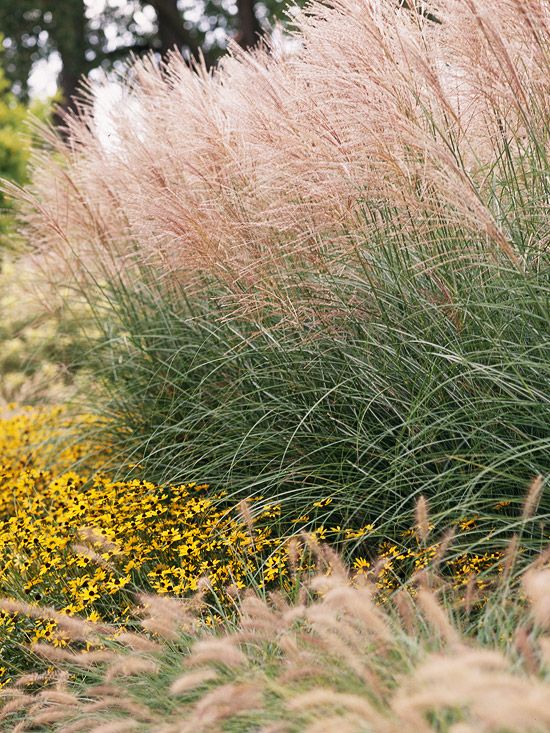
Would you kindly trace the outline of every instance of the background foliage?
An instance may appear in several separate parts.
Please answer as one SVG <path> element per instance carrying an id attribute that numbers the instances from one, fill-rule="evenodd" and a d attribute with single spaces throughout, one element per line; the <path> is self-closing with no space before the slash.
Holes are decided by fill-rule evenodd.
<path id="1" fill-rule="evenodd" d="M 230 2 L 203 0 L 199 3 L 179 2 L 175 0 L 130 0 L 126 2 L 71 0 L 56 3 L 49 0 L 21 0 L 15 4 L 9 0 L 1 0 L 0 5 L 0 29 L 4 35 L 7 75 L 16 93 L 23 98 L 27 97 L 29 77 L 36 62 L 49 59 L 56 54 L 61 66 L 59 85 L 65 105 L 69 104 L 82 77 L 98 67 L 108 70 L 131 54 L 153 52 L 163 56 L 175 48 L 186 55 L 197 56 L 200 50 L 208 65 L 214 64 L 227 47 L 227 38 L 232 38 L 243 47 L 251 47 L 284 11 L 285 4 L 280 0 L 237 0 Z"/>
<path id="2" fill-rule="evenodd" d="M 30 154 L 31 141 L 30 130 L 27 124 L 30 112 L 39 117 L 45 117 L 47 113 L 45 105 L 34 103 L 31 110 L 18 99 L 11 90 L 10 81 L 6 76 L 3 64 L 5 60 L 4 54 L 0 54 L 0 176 L 5 179 L 18 184 L 23 184 L 27 182 L 27 166 Z M 15 226 L 13 214 L 13 199 L 7 197 L 0 191 L 0 258 L 2 250 L 14 244 Z"/>

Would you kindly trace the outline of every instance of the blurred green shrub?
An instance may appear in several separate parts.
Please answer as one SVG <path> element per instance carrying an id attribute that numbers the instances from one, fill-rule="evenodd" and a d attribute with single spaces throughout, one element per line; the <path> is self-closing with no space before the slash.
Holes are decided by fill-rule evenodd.
<path id="1" fill-rule="evenodd" d="M 27 180 L 27 165 L 30 155 L 32 135 L 27 123 L 31 115 L 45 120 L 49 113 L 49 103 L 37 101 L 32 103 L 28 106 L 20 102 L 16 96 L 12 93 L 9 81 L 2 66 L 1 48 L 2 36 L 0 33 L 0 177 L 19 184 L 24 184 Z M 16 240 L 14 213 L 14 204 L 0 191 L 0 252 L 8 247 L 12 247 Z"/>

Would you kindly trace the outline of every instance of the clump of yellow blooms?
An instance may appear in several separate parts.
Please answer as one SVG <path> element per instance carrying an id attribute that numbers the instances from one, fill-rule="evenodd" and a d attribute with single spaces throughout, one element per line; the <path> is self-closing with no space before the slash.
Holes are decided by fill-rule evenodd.
<path id="1" fill-rule="evenodd" d="M 193 483 L 163 488 L 143 480 L 115 481 L 104 475 L 66 470 L 85 452 L 85 445 L 57 448 L 46 440 L 53 433 L 68 428 L 70 423 L 60 408 L 45 410 L 23 410 L 7 416 L 0 423 L 0 593 L 58 608 L 68 614 L 81 614 L 95 620 L 123 621 L 133 603 L 132 591 L 144 589 L 179 595 L 195 590 L 201 577 L 214 589 L 221 591 L 230 585 L 242 588 L 253 573 L 259 583 L 271 582 L 285 573 L 285 552 L 280 541 L 262 521 L 273 517 L 276 511 L 268 505 L 249 528 L 236 510 L 219 506 L 220 495 L 206 494 L 207 486 Z M 0 649 L 6 657 L 1 640 L 12 639 L 18 620 L 24 625 L 23 637 L 31 641 L 47 639 L 60 646 L 66 642 L 56 635 L 55 624 L 47 619 L 32 622 L 31 626 L 9 614 L 0 613 Z M 265 568 L 257 560 L 264 557 Z"/>
<path id="2" fill-rule="evenodd" d="M 266 504 L 259 496 L 237 506 L 228 505 L 222 492 L 215 493 L 205 484 L 190 483 L 174 486 L 160 486 L 141 479 L 117 481 L 85 464 L 86 455 L 100 455 L 97 447 L 74 438 L 83 424 L 93 422 L 93 417 L 70 418 L 62 408 L 13 409 L 0 418 L 0 594 L 42 606 L 51 606 L 63 612 L 121 624 L 131 623 L 130 610 L 135 604 L 135 592 L 142 590 L 181 596 L 197 589 L 202 578 L 219 599 L 230 598 L 226 590 L 246 587 L 251 581 L 260 586 L 275 584 L 289 589 L 298 572 L 313 566 L 307 549 L 297 562 L 291 559 L 280 520 L 281 504 Z M 437 546 L 406 549 L 388 543 L 370 549 L 366 557 L 355 556 L 354 567 L 359 574 L 369 574 L 383 595 L 398 586 L 404 567 L 409 574 L 429 563 L 437 551 Z M 52 618 L 36 618 L 0 611 L 0 659 L 6 660 L 0 670 L 0 685 L 9 680 L 9 658 L 20 661 L 22 648 L 41 639 L 62 647 L 67 644 Z M 363 550 L 374 528 L 370 523 L 358 528 L 323 525 L 315 519 L 332 501 L 331 496 L 314 502 L 307 513 L 289 521 L 293 532 L 307 526 L 311 543 L 353 541 Z M 463 558 L 456 569 L 458 579 L 498 561 L 496 554 L 490 558 Z M 383 559 L 373 564 L 374 555 Z"/>

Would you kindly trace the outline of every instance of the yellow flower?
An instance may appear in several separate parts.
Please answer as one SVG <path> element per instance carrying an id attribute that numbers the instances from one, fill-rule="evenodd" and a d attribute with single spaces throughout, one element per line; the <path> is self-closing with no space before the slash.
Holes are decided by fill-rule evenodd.
<path id="1" fill-rule="evenodd" d="M 464 531 L 473 527 L 476 525 L 478 517 L 476 516 L 475 516 L 471 518 L 459 520 L 458 525 L 461 530 Z"/>
<path id="2" fill-rule="evenodd" d="M 363 557 L 359 557 L 354 560 L 353 565 L 354 569 L 360 574 L 364 573 L 371 567 L 371 563 L 367 559 Z"/>
<path id="3" fill-rule="evenodd" d="M 35 627 L 32 642 L 35 643 L 41 640 L 50 641 L 54 640 L 55 635 L 55 631 L 58 625 L 53 621 L 45 622 L 38 622 L 38 625 Z"/>
<path id="4" fill-rule="evenodd" d="M 116 593 L 130 583 L 131 579 L 129 575 L 126 575 L 106 581 L 104 588 L 107 593 L 112 594 Z"/>

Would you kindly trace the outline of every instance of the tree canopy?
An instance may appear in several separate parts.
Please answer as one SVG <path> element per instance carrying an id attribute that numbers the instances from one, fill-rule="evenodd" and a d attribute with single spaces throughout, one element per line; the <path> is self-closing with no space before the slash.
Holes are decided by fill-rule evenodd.
<path id="1" fill-rule="evenodd" d="M 188 57 L 196 55 L 200 49 L 208 65 L 214 64 L 226 47 L 228 37 L 232 37 L 243 47 L 252 47 L 272 19 L 281 16 L 285 5 L 284 0 L 209 0 L 98 0 L 19 0 L 14 4 L 12 0 L 0 0 L 0 27 L 4 36 L 5 73 L 17 95 L 24 100 L 28 95 L 30 73 L 36 62 L 58 55 L 61 67 L 58 82 L 65 104 L 69 104 L 81 77 L 97 67 L 111 68 L 131 52 L 139 54 L 153 51 L 162 56 L 175 47 Z"/>

